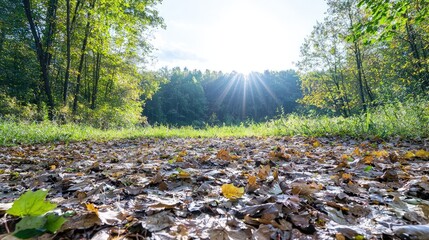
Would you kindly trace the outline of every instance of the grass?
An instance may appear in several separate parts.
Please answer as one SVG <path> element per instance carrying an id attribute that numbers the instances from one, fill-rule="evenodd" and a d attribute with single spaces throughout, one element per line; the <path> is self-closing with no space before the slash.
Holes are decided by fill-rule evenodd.
<path id="1" fill-rule="evenodd" d="M 61 125 L 49 122 L 35 123 L 0 121 L 0 145 L 33 144 L 37 143 L 60 142 L 82 141 L 86 140 L 103 141 L 118 139 L 131 139 L 143 137 L 155 137 L 159 138 L 176 137 L 237 137 L 260 136 L 296 136 L 296 135 L 317 137 L 326 136 L 333 136 L 361 138 L 377 137 L 384 138 L 400 137 L 405 139 L 424 138 L 429 137 L 429 102 L 412 102 L 404 104 L 400 103 L 382 106 L 363 114 L 347 118 L 339 117 L 317 116 L 310 117 L 294 115 L 289 115 L 263 123 L 255 123 L 247 125 L 233 126 L 221 126 L 207 127 L 203 129 L 195 129 L 191 127 L 184 127 L 178 128 L 165 126 L 149 127 L 135 127 L 119 129 L 102 130 L 87 126 L 72 124 Z"/>

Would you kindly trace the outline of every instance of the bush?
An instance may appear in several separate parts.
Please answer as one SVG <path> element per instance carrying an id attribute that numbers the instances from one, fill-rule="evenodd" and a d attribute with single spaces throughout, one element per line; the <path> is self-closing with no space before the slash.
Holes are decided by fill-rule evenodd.
<path id="1" fill-rule="evenodd" d="M 37 112 L 37 107 L 34 105 L 28 104 L 24 105 L 19 103 L 16 99 L 16 98 L 8 96 L 7 94 L 3 93 L 0 92 L 0 118 L 7 120 L 27 121 L 31 121 L 36 119 L 38 115 Z"/>

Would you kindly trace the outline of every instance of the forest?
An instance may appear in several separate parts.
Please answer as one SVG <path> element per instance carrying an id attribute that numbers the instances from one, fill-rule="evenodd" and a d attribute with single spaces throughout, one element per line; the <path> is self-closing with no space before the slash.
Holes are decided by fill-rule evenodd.
<path id="1" fill-rule="evenodd" d="M 155 57 L 152 42 L 154 31 L 168 27 L 158 9 L 163 0 L 0 0 L 0 239 L 213 239 L 218 240 L 263 239 L 327 239 L 346 240 L 383 239 L 400 240 L 429 239 L 429 0 L 326 0 L 327 11 L 302 41 L 299 58 L 293 69 L 240 72 L 215 69 L 192 69 L 181 66 L 152 69 L 148 67 Z"/>
<path id="2" fill-rule="evenodd" d="M 224 73 L 215 70 L 163 69 L 148 71 L 143 64 L 151 59 L 150 29 L 165 27 L 162 18 L 154 8 L 159 1 L 118 1 L 114 3 L 91 1 L 53 1 L 0 1 L 1 16 L 0 55 L 1 61 L 0 82 L 1 118 L 32 121 L 53 120 L 59 122 L 74 122 L 104 128 L 141 124 L 148 120 L 150 124 L 169 124 L 174 126 L 216 124 L 235 124 L 245 121 L 263 121 L 285 113 L 297 112 L 305 114 L 310 110 L 323 114 L 348 117 L 393 102 L 420 101 L 426 97 L 429 86 L 427 8 L 424 1 L 386 3 L 381 1 L 328 1 L 328 9 L 325 19 L 315 25 L 313 30 L 303 42 L 301 49 L 301 58 L 296 64 L 297 70 L 255 72 L 247 75 L 234 72 Z"/>

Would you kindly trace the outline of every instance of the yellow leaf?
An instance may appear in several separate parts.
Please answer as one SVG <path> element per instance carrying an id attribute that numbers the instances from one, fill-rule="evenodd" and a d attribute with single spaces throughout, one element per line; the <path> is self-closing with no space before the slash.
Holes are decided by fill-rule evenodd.
<path id="1" fill-rule="evenodd" d="M 55 170 L 56 169 L 56 165 L 50 165 L 50 170 Z"/>
<path id="2" fill-rule="evenodd" d="M 345 154 L 344 153 L 341 157 L 342 162 L 343 161 L 346 161 L 353 160 L 349 155 Z"/>
<path id="3" fill-rule="evenodd" d="M 183 170 L 179 170 L 178 177 L 181 178 L 190 178 L 191 174 L 190 176 L 190 173 Z"/>
<path id="4" fill-rule="evenodd" d="M 85 205 L 86 205 L 87 210 L 98 215 L 98 210 L 96 206 L 94 204 L 90 203 L 86 203 Z"/>
<path id="5" fill-rule="evenodd" d="M 371 154 L 374 156 L 379 158 L 384 157 L 388 157 L 389 155 L 389 153 L 385 150 L 382 150 L 378 151 L 373 151 Z"/>
<path id="6" fill-rule="evenodd" d="M 409 159 L 410 159 L 415 157 L 415 154 L 413 152 L 409 151 L 404 155 L 404 158 Z"/>
<path id="7" fill-rule="evenodd" d="M 419 150 L 415 152 L 415 156 L 422 159 L 429 159 L 429 152 L 424 150 Z"/>
<path id="8" fill-rule="evenodd" d="M 353 155 L 360 156 L 362 153 L 360 149 L 361 148 L 356 147 L 353 152 Z"/>
<path id="9" fill-rule="evenodd" d="M 322 145 L 321 144 L 320 142 L 316 140 L 317 141 L 314 141 L 312 145 L 314 145 L 312 146 L 316 148 Z"/>
<path id="10" fill-rule="evenodd" d="M 178 156 L 181 157 L 183 157 L 187 155 L 187 151 L 186 150 L 182 150 L 184 151 L 179 152 Z"/>
<path id="11" fill-rule="evenodd" d="M 374 157 L 370 155 L 366 156 L 363 158 L 364 163 L 368 165 L 372 164 L 372 163 L 374 159 Z"/>
<path id="12" fill-rule="evenodd" d="M 231 200 L 234 200 L 239 198 L 243 196 L 244 192 L 244 188 L 242 187 L 236 187 L 232 184 L 223 184 L 221 188 L 223 196 Z"/>
<path id="13" fill-rule="evenodd" d="M 180 155 L 176 158 L 176 162 L 183 162 L 184 161 L 182 157 Z"/>

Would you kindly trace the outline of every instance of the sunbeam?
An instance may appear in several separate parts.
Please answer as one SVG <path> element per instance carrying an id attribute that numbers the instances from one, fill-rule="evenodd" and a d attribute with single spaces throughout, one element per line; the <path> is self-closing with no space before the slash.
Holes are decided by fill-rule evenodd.
<path id="1" fill-rule="evenodd" d="M 235 110 L 233 116 L 243 118 L 247 116 L 255 116 L 259 114 L 258 111 L 262 111 L 266 109 L 257 109 L 253 106 L 259 105 L 256 102 L 260 102 L 263 106 L 267 107 L 267 97 L 273 100 L 277 105 L 281 105 L 281 102 L 271 89 L 268 86 L 261 77 L 262 73 L 253 72 L 247 73 L 241 73 L 233 72 L 225 79 L 226 83 L 216 101 L 216 105 L 218 108 L 225 107 L 233 107 Z M 230 105 L 234 104 L 234 106 Z"/>

